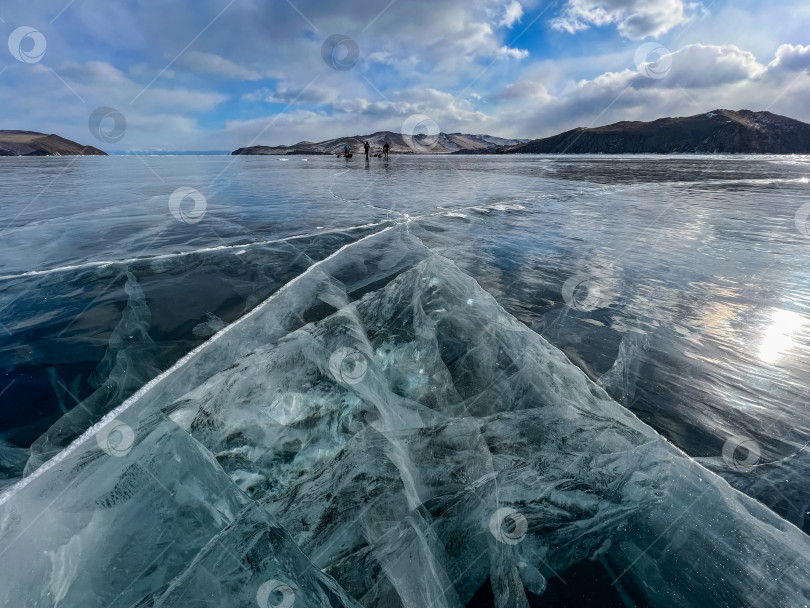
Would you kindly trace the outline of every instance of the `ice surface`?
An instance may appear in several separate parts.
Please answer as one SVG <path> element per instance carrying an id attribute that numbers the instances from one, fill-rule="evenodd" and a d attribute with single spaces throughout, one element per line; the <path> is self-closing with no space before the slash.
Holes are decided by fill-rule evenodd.
<path id="1" fill-rule="evenodd" d="M 29 458 L 29 450 L 17 447 L 0 440 L 0 489 L 13 484 L 22 477 L 25 465 Z"/>
<path id="2" fill-rule="evenodd" d="M 211 606 L 253 606 L 258 590 L 266 581 L 283 581 L 307 606 L 355 606 L 330 579 L 313 567 L 285 532 L 267 512 L 255 506 L 222 471 L 208 452 L 161 414 L 132 427 L 137 441 L 129 453 L 115 452 L 110 444 L 88 444 L 61 461 L 45 475 L 37 478 L 3 507 L 2 520 L 3 606 L 189 606 L 204 600 Z"/>
<path id="3" fill-rule="evenodd" d="M 77 407 L 66 414 L 45 434 L 39 437 L 31 446 L 31 455 L 24 472 L 30 473 L 58 452 L 74 438 L 100 418 L 114 406 L 118 404 L 158 374 L 160 370 L 156 366 L 157 346 L 150 336 L 151 314 L 143 292 L 135 276 L 130 272 L 125 272 L 124 292 L 127 296 L 127 302 L 119 322 L 111 334 L 107 351 L 91 377 L 91 382 L 97 390 Z M 68 397 L 76 392 L 71 391 Z"/>
<path id="4" fill-rule="evenodd" d="M 526 606 L 579 563 L 594 560 L 609 567 L 617 589 L 650 606 L 801 606 L 810 602 L 810 541 L 802 532 L 679 451 L 610 397 L 545 340 L 507 314 L 496 301 L 450 261 L 431 253 L 403 226 L 364 239 L 317 264 L 239 322 L 226 328 L 128 401 L 70 447 L 0 499 L 0 586 L 5 606 L 362 606 L 422 608 L 464 606 L 483 585 L 490 584 L 497 607 Z"/>
<path id="5" fill-rule="evenodd" d="M 142 250 L 129 251 L 117 261 L 98 262 L 90 261 L 21 276 L 0 278 L 0 369 L 6 375 L 0 413 L 3 438 L 13 445 L 28 447 L 35 441 L 30 471 L 59 451 L 144 384 L 218 330 L 247 312 L 318 260 L 381 226 L 359 226 L 347 229 L 334 228 L 307 235 L 273 238 L 241 245 L 205 247 L 187 245 L 184 252 L 137 258 L 126 257 Z M 0 460 L 0 476 L 13 476 L 15 471 L 6 471 Z M 61 417 L 70 408 L 70 415 Z"/>

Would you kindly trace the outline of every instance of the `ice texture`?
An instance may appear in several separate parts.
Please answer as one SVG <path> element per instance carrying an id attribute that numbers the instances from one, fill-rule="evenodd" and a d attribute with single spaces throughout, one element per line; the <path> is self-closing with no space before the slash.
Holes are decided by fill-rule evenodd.
<path id="1" fill-rule="evenodd" d="M 359 226 L 230 246 L 222 245 L 163 255 L 84 263 L 0 279 L 0 310 L 6 331 L 0 330 L 0 366 L 11 385 L 0 400 L 0 417 L 3 421 L 4 439 L 13 445 L 31 447 L 29 473 L 60 451 L 146 383 L 220 329 L 254 307 L 314 263 L 343 246 L 383 226 Z M 17 481 L 21 476 L 16 468 L 5 469 L 5 460 L 0 458 L 0 477 Z"/>
<path id="2" fill-rule="evenodd" d="M 128 271 L 123 273 L 125 278 L 124 291 L 128 297 L 121 319 L 111 334 L 106 353 L 94 371 L 91 382 L 98 389 L 79 406 L 66 413 L 44 434 L 33 443 L 30 449 L 31 455 L 25 467 L 26 474 L 30 473 L 56 454 L 83 430 L 99 419 L 102 415 L 157 375 L 160 371 L 155 364 L 157 347 L 149 334 L 151 315 L 142 290 L 135 276 Z M 68 398 L 76 393 L 70 392 Z"/>
<path id="3" fill-rule="evenodd" d="M 810 602 L 810 540 L 801 531 L 681 452 L 611 398 L 551 344 L 506 313 L 495 300 L 449 260 L 426 249 L 404 225 L 367 237 L 321 261 L 140 391 L 70 446 L 0 498 L 0 602 L 13 607 L 281 606 L 462 607 L 488 582 L 497 607 L 523 607 L 582 561 L 598 561 L 609 570 L 618 594 L 631 587 L 649 606 L 801 606 Z"/>

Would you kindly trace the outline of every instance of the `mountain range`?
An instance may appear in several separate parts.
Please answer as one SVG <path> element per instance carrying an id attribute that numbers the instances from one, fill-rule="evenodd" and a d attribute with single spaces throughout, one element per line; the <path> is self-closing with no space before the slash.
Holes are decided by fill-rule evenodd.
<path id="1" fill-rule="evenodd" d="M 408 154 L 412 153 L 445 154 L 461 151 L 493 151 L 497 148 L 513 146 L 528 142 L 528 139 L 508 139 L 487 135 L 477 135 L 457 133 L 431 135 L 419 134 L 411 136 L 389 131 L 380 131 L 367 135 L 357 135 L 318 142 L 303 141 L 289 146 L 252 146 L 235 150 L 232 155 L 245 155 L 338 154 L 343 152 L 344 144 L 348 144 L 353 153 L 362 154 L 364 141 L 369 141 L 372 155 L 381 153 L 383 144 L 388 141 L 391 154 Z"/>
<path id="2" fill-rule="evenodd" d="M 687 117 L 663 118 L 649 122 L 625 121 L 594 128 L 581 127 L 552 136 L 510 146 L 501 146 L 485 152 L 514 154 L 515 153 L 568 154 L 594 153 L 615 154 L 645 153 L 650 154 L 695 153 L 798 154 L 810 154 L 810 124 L 764 111 L 757 112 L 748 110 L 737 111 L 719 109 Z"/>
<path id="3" fill-rule="evenodd" d="M 648 122 L 624 121 L 598 127 L 580 127 L 549 137 L 534 139 L 510 139 L 480 134 L 448 133 L 407 135 L 390 131 L 380 131 L 367 135 L 356 135 L 317 142 L 304 141 L 288 146 L 254 145 L 232 151 L 232 155 L 324 155 L 341 154 L 346 143 L 355 154 L 362 155 L 364 141 L 370 142 L 372 156 L 381 153 L 383 144 L 387 141 L 392 154 L 629 154 L 717 153 L 774 154 L 810 154 L 810 124 L 766 111 L 719 109 L 686 117 L 667 117 Z M 0 156 L 107 155 L 104 151 L 92 146 L 85 146 L 58 136 L 29 131 L 0 130 Z"/>
<path id="4" fill-rule="evenodd" d="M 764 111 L 718 109 L 713 111 L 686 117 L 662 118 L 650 122 L 624 121 L 594 128 L 580 127 L 547 138 L 511 140 L 487 135 L 473 135 L 459 133 L 409 136 L 385 130 L 364 136 L 358 135 L 315 143 L 306 140 L 290 146 L 253 146 L 233 151 L 234 155 L 307 154 L 340 154 L 346 142 L 354 153 L 362 154 L 364 141 L 369 141 L 373 154 L 379 152 L 384 141 L 388 141 L 392 154 L 508 154 L 527 153 L 550 154 L 617 154 L 728 153 L 803 154 L 810 153 L 810 124 Z"/>

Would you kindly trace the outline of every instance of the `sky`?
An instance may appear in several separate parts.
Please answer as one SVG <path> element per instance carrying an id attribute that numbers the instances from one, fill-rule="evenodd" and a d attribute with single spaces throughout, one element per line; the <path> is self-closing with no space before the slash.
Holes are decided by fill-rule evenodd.
<path id="1" fill-rule="evenodd" d="M 458 132 L 521 138 L 545 137 L 576 127 L 704 113 L 717 108 L 765 110 L 810 122 L 810 3 L 803 1 L 651 0 L 283 0 L 0 0 L 0 37 L 9 41 L 0 47 L 0 128 L 52 133 L 107 150 L 230 150 L 245 146 L 290 144 L 379 131 Z"/>

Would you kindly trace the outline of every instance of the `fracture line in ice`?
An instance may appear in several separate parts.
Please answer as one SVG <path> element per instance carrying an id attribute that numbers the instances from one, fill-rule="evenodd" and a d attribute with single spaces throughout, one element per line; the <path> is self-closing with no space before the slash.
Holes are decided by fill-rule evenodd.
<path id="1" fill-rule="evenodd" d="M 318 236 L 324 234 L 344 233 L 362 229 L 376 227 L 391 223 L 396 224 L 407 223 L 431 217 L 442 216 L 454 217 L 456 212 L 476 209 L 513 210 L 523 209 L 519 206 L 507 206 L 501 203 L 496 203 L 488 205 L 475 205 L 444 208 L 440 211 L 413 216 L 402 212 L 369 204 L 368 206 L 398 214 L 403 218 L 396 220 L 387 220 L 340 228 L 328 229 L 286 237 L 237 245 L 223 245 L 198 249 L 182 252 L 114 260 L 107 260 L 95 261 L 40 270 L 32 270 L 16 274 L 0 275 L 0 281 L 65 272 L 84 269 L 176 258 L 198 254 L 246 249 Z M 340 200 L 346 200 L 336 196 Z M 357 205 L 351 201 L 345 201 Z"/>
<path id="2" fill-rule="evenodd" d="M 139 258 L 110 262 L 97 262 L 74 266 L 40 271 L 32 271 L 20 275 L 0 276 L 0 280 L 40 274 L 52 273 L 70 269 L 170 258 L 198 253 L 245 248 L 309 237 L 330 232 L 348 232 L 352 230 L 389 224 L 386 228 L 363 237 L 343 246 L 322 260 L 318 261 L 280 288 L 265 300 L 241 317 L 215 334 L 208 340 L 188 353 L 168 369 L 148 382 L 118 407 L 106 415 L 58 454 L 46 462 L 35 471 L 0 494 L 0 505 L 4 504 L 16 493 L 71 453 L 80 445 L 136 402 L 164 379 L 173 373 L 204 349 L 215 342 L 233 328 L 254 315 L 299 280 L 303 278 L 320 265 L 334 258 L 349 248 L 385 232 L 399 225 L 406 225 L 424 218 L 447 215 L 454 211 L 487 208 L 499 209 L 498 204 L 447 208 L 436 212 L 412 217 L 398 212 L 403 218 L 396 221 L 388 220 L 356 226 L 287 237 L 280 239 L 249 244 L 208 248 L 175 254 L 168 254 L 146 258 Z"/>
<path id="3" fill-rule="evenodd" d="M 329 192 L 332 197 L 345 203 L 366 206 L 381 210 L 390 212 L 402 216 L 407 216 L 407 214 L 388 208 L 375 205 L 370 203 L 366 203 L 343 198 L 332 191 L 335 185 L 335 178 L 348 172 L 349 168 L 333 176 L 332 184 L 330 185 Z"/>
<path id="4" fill-rule="evenodd" d="M 101 267 L 175 258 L 198 254 L 232 250 L 246 249 L 317 236 L 330 233 L 339 233 L 379 226 L 390 222 L 386 221 L 376 222 L 353 226 L 323 230 L 276 239 L 237 245 L 223 245 L 192 250 L 183 252 L 144 257 L 139 257 L 117 260 L 104 260 L 64 266 L 48 269 L 27 271 L 20 274 L 0 275 L 0 280 L 5 280 L 58 273 L 88 268 Z"/>
<path id="5" fill-rule="evenodd" d="M 394 226 L 389 226 L 381 230 L 373 233 L 345 245 L 324 259 L 314 263 L 302 273 L 291 280 L 250 311 L 215 334 L 208 340 L 191 351 L 184 356 L 168 369 L 147 383 L 119 406 L 107 414 L 96 424 L 90 428 L 63 450 L 45 463 L 30 475 L 12 486 L 0 495 L 0 505 L 4 504 L 19 491 L 66 457 L 93 436 L 106 425 L 128 409 L 152 389 L 183 366 L 202 351 L 219 340 L 224 335 L 240 324 L 253 316 L 297 282 L 311 273 L 314 269 L 336 257 L 346 250 L 364 241 L 372 238 L 391 230 Z"/>

